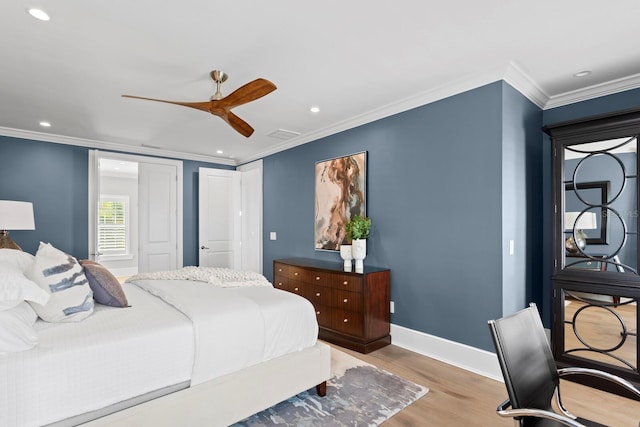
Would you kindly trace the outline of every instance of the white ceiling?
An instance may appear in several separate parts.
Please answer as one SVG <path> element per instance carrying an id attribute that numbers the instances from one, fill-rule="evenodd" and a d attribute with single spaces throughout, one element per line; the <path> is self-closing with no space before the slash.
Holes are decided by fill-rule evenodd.
<path id="1" fill-rule="evenodd" d="M 543 109 L 640 86 L 640 45 L 637 30 L 640 2 L 636 0 L 597 1 L 593 0 L 489 0 L 435 1 L 327 0 L 320 2 L 293 0 L 245 0 L 241 1 L 191 0 L 174 1 L 130 0 L 88 1 L 4 0 L 0 17 L 0 134 L 119 150 L 231 164 L 239 164 L 413 107 L 504 78 Z M 219 118 L 203 112 L 174 105 L 122 98 L 126 94 L 180 101 L 207 101 L 215 89 L 208 72 L 220 68 L 230 76 L 222 88 L 223 95 L 260 76 L 278 85 L 276 92 L 232 110 L 256 129 L 251 138 L 244 138 Z M 48 22 L 37 21 L 25 12 L 27 7 L 39 6 L 52 17 Z M 286 141 L 268 136 L 279 129 L 297 132 L 301 135 Z M 588 77 L 576 78 L 572 74 L 587 69 L 594 71 Z M 308 111 L 314 104 L 322 109 L 317 115 Z M 38 124 L 45 119 L 53 125 L 46 129 Z"/>

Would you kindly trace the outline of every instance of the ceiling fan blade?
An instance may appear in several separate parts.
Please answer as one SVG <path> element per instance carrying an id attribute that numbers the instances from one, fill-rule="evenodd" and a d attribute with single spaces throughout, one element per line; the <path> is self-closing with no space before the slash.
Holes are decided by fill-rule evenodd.
<path id="1" fill-rule="evenodd" d="M 259 78 L 240 87 L 222 99 L 211 101 L 219 108 L 230 109 L 243 104 L 253 101 L 266 95 L 278 88 L 271 82 L 263 78 Z"/>
<path id="2" fill-rule="evenodd" d="M 178 105 L 192 108 L 207 112 L 211 112 L 212 101 L 194 102 L 181 102 L 164 100 L 137 96 L 127 95 L 122 95 L 122 97 L 160 102 Z"/>
<path id="3" fill-rule="evenodd" d="M 220 115 L 221 118 L 230 125 L 237 131 L 244 136 L 247 137 L 251 136 L 254 130 L 250 125 L 230 111 L 226 113 L 228 114 Z"/>

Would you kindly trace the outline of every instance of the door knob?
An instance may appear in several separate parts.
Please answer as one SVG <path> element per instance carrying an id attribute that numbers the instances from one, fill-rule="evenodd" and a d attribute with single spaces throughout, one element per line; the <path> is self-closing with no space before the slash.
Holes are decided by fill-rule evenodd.
<path id="1" fill-rule="evenodd" d="M 205 249 L 210 249 L 210 248 L 203 245 L 199 248 L 202 249 L 204 250 Z"/>

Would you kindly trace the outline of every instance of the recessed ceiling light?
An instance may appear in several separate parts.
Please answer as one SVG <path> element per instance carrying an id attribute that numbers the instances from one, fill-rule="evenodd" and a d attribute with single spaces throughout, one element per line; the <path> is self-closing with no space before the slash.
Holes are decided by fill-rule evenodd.
<path id="1" fill-rule="evenodd" d="M 589 75 L 593 72 L 590 70 L 585 70 L 578 72 L 574 74 L 574 77 L 584 77 Z"/>
<path id="2" fill-rule="evenodd" d="M 49 15 L 47 13 L 40 9 L 36 8 L 31 8 L 26 11 L 33 17 L 39 20 L 44 21 L 49 21 L 50 19 Z"/>
<path id="3" fill-rule="evenodd" d="M 46 127 L 51 127 L 51 124 L 50 123 L 45 121 L 41 121 L 39 124 L 41 125 L 39 126 Z"/>
<path id="4" fill-rule="evenodd" d="M 320 110 L 320 108 L 316 106 L 312 106 L 310 109 L 311 112 L 314 113 L 318 113 Z"/>

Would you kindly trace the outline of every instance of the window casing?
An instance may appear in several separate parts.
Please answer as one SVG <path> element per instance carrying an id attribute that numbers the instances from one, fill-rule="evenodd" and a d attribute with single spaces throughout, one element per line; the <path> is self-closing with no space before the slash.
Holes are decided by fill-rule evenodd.
<path id="1" fill-rule="evenodd" d="M 101 195 L 98 208 L 99 213 L 98 218 L 98 249 L 100 256 L 125 256 L 130 254 L 130 234 L 129 211 L 129 196 L 113 195 Z"/>

